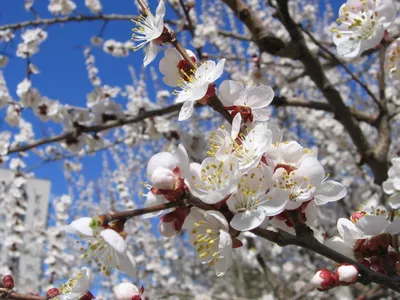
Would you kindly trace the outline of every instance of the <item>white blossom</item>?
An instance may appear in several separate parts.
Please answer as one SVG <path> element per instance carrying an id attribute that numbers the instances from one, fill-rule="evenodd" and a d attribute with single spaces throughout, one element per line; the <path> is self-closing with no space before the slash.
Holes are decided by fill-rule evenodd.
<path id="1" fill-rule="evenodd" d="M 149 10 L 140 15 L 137 20 L 132 20 L 138 27 L 133 29 L 134 33 L 132 34 L 132 38 L 135 43 L 138 43 L 132 48 L 136 51 L 141 48 L 147 45 L 145 51 L 144 66 L 146 66 L 154 60 L 156 56 L 158 51 L 157 44 L 163 43 L 160 39 L 164 29 L 164 25 L 165 5 L 164 1 L 160 0 L 156 12 L 155 17 Z"/>
<path id="2" fill-rule="evenodd" d="M 229 80 L 225 80 L 221 85 L 219 89 L 219 97 L 224 106 L 229 110 L 233 110 L 235 114 L 240 113 L 251 121 L 267 121 L 269 118 L 269 112 L 267 108 L 274 98 L 274 93 L 271 87 L 263 85 L 245 85 L 239 82 Z"/>
<path id="3" fill-rule="evenodd" d="M 342 57 L 351 59 L 356 57 L 366 50 L 370 49 L 378 45 L 382 39 L 385 31 L 392 23 L 396 19 L 397 10 L 392 0 L 349 0 L 339 8 L 339 17 L 337 21 L 340 25 L 333 30 L 333 42 L 336 44 L 338 53 Z"/>
<path id="4" fill-rule="evenodd" d="M 81 257 L 87 260 L 96 259 L 98 260 L 102 271 L 109 275 L 110 271 L 110 268 L 115 268 L 127 274 L 133 278 L 135 278 L 137 271 L 136 263 L 132 255 L 128 249 L 123 234 L 118 232 L 113 229 L 99 227 L 93 230 L 90 226 L 92 218 L 83 217 L 74 221 L 64 229 L 66 232 L 77 235 L 85 242 L 89 243 L 89 247 L 84 251 Z"/>
<path id="5" fill-rule="evenodd" d="M 195 102 L 204 98 L 209 92 L 212 97 L 215 93 L 215 88 L 209 85 L 219 78 L 222 74 L 224 67 L 225 63 L 225 59 L 221 59 L 216 65 L 214 61 L 209 60 L 203 63 L 197 68 L 193 74 L 188 74 L 184 77 L 182 79 L 179 85 L 181 89 L 180 91 L 174 91 L 177 97 L 176 102 L 179 103 L 184 103 L 179 114 L 179 122 L 190 118 L 193 113 L 194 109 Z"/>
<path id="6" fill-rule="evenodd" d="M 217 276 L 223 276 L 229 268 L 233 262 L 232 255 L 232 239 L 229 233 L 229 224 L 223 215 L 217 211 L 205 211 L 199 208 L 193 207 L 185 221 L 183 228 L 187 229 L 189 233 L 189 241 L 197 250 L 199 258 L 202 263 L 207 263 L 214 267 Z"/>

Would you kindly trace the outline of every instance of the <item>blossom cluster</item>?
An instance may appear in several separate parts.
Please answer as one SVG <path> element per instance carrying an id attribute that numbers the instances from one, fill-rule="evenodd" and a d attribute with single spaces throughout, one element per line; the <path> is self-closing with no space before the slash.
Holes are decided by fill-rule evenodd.
<path id="1" fill-rule="evenodd" d="M 147 165 L 146 201 L 143 208 L 152 210 L 145 217 L 159 217 L 158 230 L 163 237 L 171 238 L 183 232 L 194 248 L 199 261 L 214 268 L 216 276 L 223 276 L 233 264 L 236 249 L 243 246 L 242 238 L 258 229 L 271 229 L 278 232 L 296 233 L 294 215 L 298 215 L 300 224 L 311 227 L 316 224 L 317 212 L 321 206 L 343 199 L 348 194 L 345 184 L 332 180 L 319 159 L 317 150 L 308 148 L 295 140 L 273 123 L 270 113 L 275 96 L 274 89 L 258 79 L 246 83 L 224 77 L 226 58 L 218 61 L 208 60 L 206 55 L 199 57 L 192 51 L 177 44 L 175 33 L 164 24 L 165 2 L 161 0 L 154 15 L 146 8 L 136 20 L 132 40 L 125 43 L 97 38 L 92 40 L 94 45 L 102 45 L 105 52 L 117 57 L 128 56 L 130 50 L 145 49 L 144 67 L 153 62 L 158 52 L 164 50 L 158 67 L 165 84 L 176 89 L 173 93 L 176 103 L 181 103 L 178 121 L 185 121 L 197 113 L 196 108 L 202 105 L 220 106 L 228 122 L 211 133 L 208 143 L 207 158 L 196 159 L 190 153 L 190 149 L 181 144 L 172 151 L 159 152 L 151 157 Z M 92 152 L 104 145 L 103 133 L 88 134 L 84 129 L 123 121 L 129 116 L 115 98 L 124 93 L 118 88 L 101 85 L 94 59 L 88 47 L 84 52 L 88 74 L 94 89 L 87 97 L 87 109 L 61 105 L 58 101 L 44 97 L 33 87 L 29 76 L 18 85 L 17 92 L 20 102 L 14 104 L 5 89 L 0 87 L 0 106 L 8 105 L 5 121 L 31 134 L 31 130 L 20 115 L 21 110 L 29 108 L 43 121 L 60 122 L 68 137 L 61 142 L 63 147 L 73 152 L 79 152 L 85 147 Z M 400 273 L 399 255 L 394 250 L 393 235 L 400 234 L 400 216 L 396 210 L 400 208 L 400 158 L 394 158 L 386 180 L 382 186 L 392 211 L 376 203 L 362 207 L 349 218 L 339 218 L 337 225 L 339 235 L 324 241 L 326 245 L 376 272 L 387 274 L 387 266 Z M 86 217 L 79 218 L 64 228 L 65 232 L 76 235 L 82 240 L 81 257 L 88 266 L 95 265 L 98 271 L 109 276 L 114 268 L 136 280 L 138 269 L 133 251 L 128 247 L 128 231 L 125 226 L 126 218 L 109 221 L 103 216 L 94 218 Z M 392 0 L 349 0 L 340 9 L 333 40 L 341 57 L 349 59 L 359 56 L 365 51 L 391 41 L 386 31 L 395 19 L 396 11 Z M 88 267 L 82 267 L 79 273 L 58 289 L 50 289 L 46 296 L 50 299 L 94 299 L 94 295 L 89 291 L 91 272 Z M 311 281 L 320 291 L 357 282 L 360 272 L 356 265 L 342 264 L 333 272 L 323 269 L 318 271 Z M 47 36 L 45 31 L 37 28 L 24 32 L 16 55 L 25 58 L 34 55 Z M 392 79 L 398 79 L 400 44 L 399 38 L 388 47 L 385 66 Z M 140 299 L 144 289 L 125 281 L 113 289 L 115 299 Z M 167 121 L 154 117 L 143 121 L 144 131 L 156 128 L 158 133 L 176 135 Z M 49 9 L 54 14 L 68 15 L 72 13 L 77 5 L 71 0 L 50 0 Z M 121 198 L 129 198 L 130 194 L 125 185 L 125 175 L 117 174 L 117 190 Z M 0 155 L 5 155 L 10 147 L 10 132 L 0 133 Z M 196 31 L 208 31 L 202 35 L 217 40 L 217 26 L 198 25 Z M 136 117 L 153 104 L 141 103 L 127 109 Z M 94 13 L 101 13 L 102 7 L 98 0 L 85 0 L 85 5 Z M 122 129 L 134 144 L 139 130 L 126 124 Z M 56 212 L 61 215 L 71 199 L 60 199 Z M 18 170 L 24 163 L 16 158 L 11 165 Z M 30 62 L 28 69 L 31 75 L 40 71 Z M 0 31 L 0 41 L 9 38 L 10 33 Z M 12 278 L 6 277 L 7 289 L 13 289 Z M 157 97 L 164 98 L 170 93 L 163 90 Z M 254 55 L 253 60 L 260 64 L 261 56 Z M 200 47 L 205 42 L 199 39 L 194 43 Z M 55 263 L 56 252 L 48 263 Z M 71 164 L 67 168 L 80 170 Z"/>

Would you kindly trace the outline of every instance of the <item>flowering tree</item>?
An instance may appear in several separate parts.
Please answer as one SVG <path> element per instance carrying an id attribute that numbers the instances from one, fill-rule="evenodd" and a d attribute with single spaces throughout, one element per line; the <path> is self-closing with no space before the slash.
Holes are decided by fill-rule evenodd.
<path id="1" fill-rule="evenodd" d="M 0 133 L 0 162 L 15 172 L 15 177 L 7 184 L 1 185 L 2 248 L 5 253 L 2 259 L 3 286 L 0 291 L 0 298 L 13 299 L 286 299 L 303 297 L 365 299 L 372 297 L 395 297 L 400 293 L 399 218 L 400 198 L 399 97 L 400 31 L 395 0 L 349 0 L 340 6 L 338 16 L 329 2 L 276 0 L 262 1 L 223 0 L 207 1 L 136 1 L 140 15 L 105 14 L 99 0 L 85 0 L 86 14 L 71 0 L 49 0 L 48 8 L 53 17 L 42 17 L 33 0 L 25 0 L 25 8 L 34 18 L 16 23 L 0 25 L 0 43 L 4 46 L 0 60 L 0 108 L 6 124 Z M 99 34 L 95 32 L 83 50 L 88 77 L 93 88 L 83 106 L 76 106 L 49 98 L 34 85 L 40 69 L 34 62 L 47 42 L 50 27 L 78 22 L 81 26 L 94 21 L 104 22 Z M 52 199 L 48 229 L 25 228 L 23 218 L 27 209 L 25 187 L 34 169 L 61 160 L 69 193 Z M 130 69 L 133 83 L 123 87 L 103 85 L 95 54 L 102 51 L 113 57 L 143 56 L 143 66 Z M 18 257 L 33 250 L 23 237 L 27 231 L 36 238 L 34 244 L 45 249 L 40 255 L 44 265 L 39 291 L 28 290 L 24 276 L 15 271 Z M 26 72 L 16 88 L 16 101 L 11 95 L 5 74 L 15 60 L 26 60 Z M 105 38 L 107 23 L 132 20 L 133 35 L 124 41 Z M 95 180 L 87 180 L 83 160 L 88 154 L 102 163 L 103 173 Z M 47 128 L 51 134 L 41 134 L 41 128 Z M 74 235 L 79 243 L 71 243 Z"/>

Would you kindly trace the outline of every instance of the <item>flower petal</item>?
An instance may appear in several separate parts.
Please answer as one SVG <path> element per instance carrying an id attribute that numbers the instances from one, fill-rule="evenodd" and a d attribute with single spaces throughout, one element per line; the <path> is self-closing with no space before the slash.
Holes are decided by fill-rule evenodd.
<path id="1" fill-rule="evenodd" d="M 315 202 L 317 205 L 321 205 L 325 204 L 329 202 L 333 202 L 341 199 L 345 197 L 347 193 L 347 191 L 345 187 L 341 184 L 335 181 L 329 180 L 324 182 L 319 186 L 315 192 L 314 198 Z"/>
<path id="2" fill-rule="evenodd" d="M 354 225 L 364 233 L 367 235 L 373 235 L 371 236 L 379 235 L 385 228 L 388 224 L 388 221 L 387 221 L 385 216 L 383 216 L 367 215 L 358 220 L 358 222 Z"/>
<path id="3" fill-rule="evenodd" d="M 137 272 L 137 266 L 134 258 L 130 252 L 131 251 L 127 251 L 123 254 L 121 254 L 117 253 L 119 264 L 119 270 L 124 273 L 129 275 L 131 278 L 135 278 L 136 280 Z"/>
<path id="4" fill-rule="evenodd" d="M 159 50 L 159 47 L 153 43 L 151 42 L 149 42 L 147 47 L 145 49 L 144 66 L 145 67 L 152 62 L 155 58 Z"/>
<path id="5" fill-rule="evenodd" d="M 127 247 L 125 241 L 121 235 L 115 231 L 111 229 L 106 229 L 99 232 L 102 237 L 109 245 L 111 247 L 115 250 L 120 253 L 124 253 L 125 252 Z"/>
<path id="6" fill-rule="evenodd" d="M 151 191 L 146 194 L 146 196 L 147 198 L 144 204 L 144 208 L 152 207 L 153 206 L 163 204 L 168 202 L 163 195 L 154 195 Z M 148 213 L 142 216 L 145 219 L 157 216 L 163 213 L 165 213 L 165 211 L 160 211 L 156 212 Z"/>
<path id="7" fill-rule="evenodd" d="M 248 231 L 253 229 L 257 227 L 264 221 L 265 217 L 265 213 L 261 210 L 247 210 L 246 212 L 240 213 L 235 214 L 230 223 L 231 226 L 235 229 L 239 231 Z"/>
<path id="8" fill-rule="evenodd" d="M 83 217 L 74 221 L 70 224 L 64 228 L 66 232 L 71 234 L 89 236 L 93 236 L 93 231 L 92 229 L 89 225 L 93 219 L 88 217 Z"/>
<path id="9" fill-rule="evenodd" d="M 183 121 L 189 119 L 193 113 L 194 112 L 194 108 L 195 102 L 193 101 L 185 101 L 179 113 L 178 121 Z"/>

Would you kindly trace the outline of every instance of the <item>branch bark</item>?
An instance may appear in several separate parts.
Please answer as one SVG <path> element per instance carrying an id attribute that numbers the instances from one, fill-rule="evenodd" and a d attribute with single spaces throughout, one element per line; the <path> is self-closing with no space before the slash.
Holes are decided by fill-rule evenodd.
<path id="1" fill-rule="evenodd" d="M 284 231 L 275 232 L 259 228 L 257 228 L 251 231 L 257 235 L 275 243 L 281 246 L 295 245 L 305 249 L 308 249 L 332 260 L 338 263 L 348 263 L 356 266 L 360 271 L 361 276 L 359 280 L 363 284 L 374 283 L 380 284 L 396 292 L 400 293 L 400 278 L 389 277 L 374 271 L 348 257 L 341 254 L 329 248 L 322 244 L 311 235 L 307 235 L 299 237 L 290 234 Z"/>

